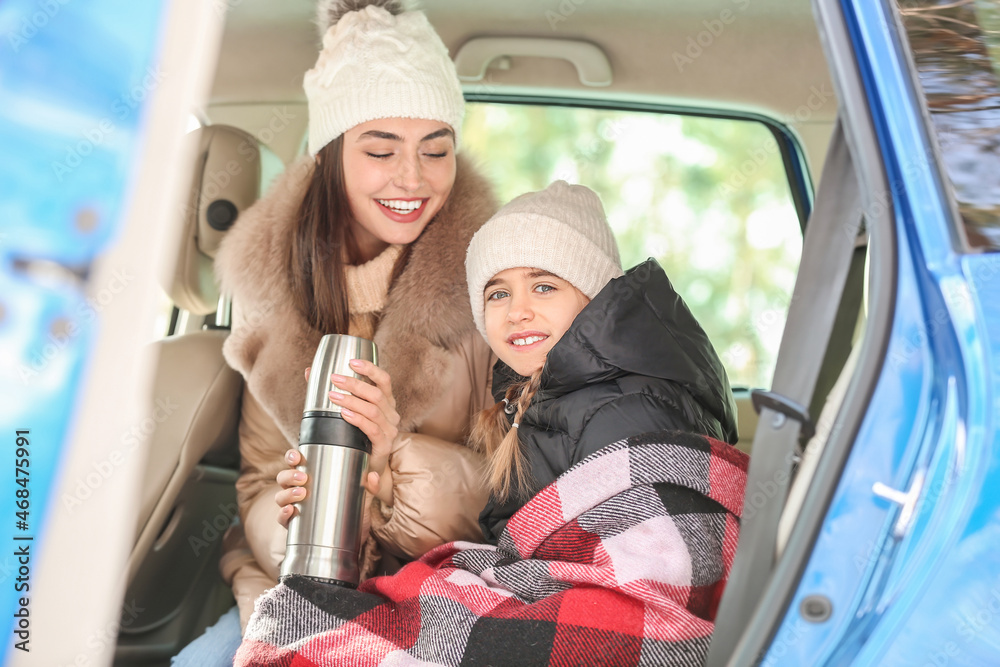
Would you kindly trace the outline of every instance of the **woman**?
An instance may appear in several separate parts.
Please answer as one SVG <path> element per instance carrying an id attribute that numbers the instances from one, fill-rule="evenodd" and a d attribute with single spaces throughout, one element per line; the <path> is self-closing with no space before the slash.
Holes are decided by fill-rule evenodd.
<path id="1" fill-rule="evenodd" d="M 461 88 L 446 49 L 421 12 L 405 12 L 392 0 L 322 3 L 323 49 L 303 82 L 309 103 L 309 156 L 292 165 L 266 196 L 240 218 L 223 243 L 216 264 L 222 287 L 233 299 L 233 330 L 223 349 L 227 360 L 246 380 L 239 431 L 242 466 L 237 488 L 242 526 L 230 531 L 221 567 L 237 598 L 240 625 L 245 627 L 257 596 L 276 584 L 286 536 L 277 523 L 275 475 L 286 467 L 284 452 L 296 443 L 306 385 L 301 376 L 324 333 L 345 333 L 374 339 L 380 350 L 380 369 L 368 364 L 354 369 L 375 385 L 342 400 L 345 419 L 365 432 L 373 442 L 372 471 L 384 473 L 379 496 L 368 509 L 372 530 L 362 554 L 362 577 L 372 576 L 383 560 L 414 558 L 447 540 L 480 538 L 476 517 L 487 499 L 476 474 L 481 459 L 463 445 L 473 417 L 488 399 L 491 353 L 475 330 L 465 293 L 463 254 L 474 232 L 496 209 L 489 185 L 457 153 L 464 107 Z M 234 609 L 217 633 L 238 644 Z M 178 657 L 190 664 L 211 664 L 209 658 L 186 651 Z M 203 638 L 188 648 L 221 647 L 222 638 Z M 408 490 L 406 502 L 392 502 Z"/>
<path id="2" fill-rule="evenodd" d="M 491 545 L 454 543 L 436 549 L 392 576 L 372 579 L 353 592 L 292 576 L 263 597 L 235 661 L 239 665 L 280 665 L 301 657 L 311 664 L 490 664 L 703 664 L 737 538 L 748 457 L 721 440 L 736 441 L 735 409 L 725 372 L 708 338 L 653 259 L 622 275 L 614 239 L 594 192 L 558 181 L 542 192 L 523 195 L 506 206 L 475 234 L 466 259 L 469 294 L 478 329 L 510 372 L 506 382 L 494 375 L 498 403 L 484 413 L 473 436 L 489 454 L 488 478 L 493 495 L 480 520 Z"/>

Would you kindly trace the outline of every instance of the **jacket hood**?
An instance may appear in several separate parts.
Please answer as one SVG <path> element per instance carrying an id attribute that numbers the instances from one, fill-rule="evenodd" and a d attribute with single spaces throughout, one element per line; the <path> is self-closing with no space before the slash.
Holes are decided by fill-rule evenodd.
<path id="1" fill-rule="evenodd" d="M 718 420 L 730 442 L 735 442 L 737 434 L 736 407 L 726 372 L 707 335 L 673 287 L 664 271 L 655 259 L 649 259 L 608 283 L 596 297 L 581 311 L 565 334 L 550 351 L 542 374 L 538 400 L 549 400 L 573 392 L 591 384 L 613 381 L 630 373 L 674 382 L 681 386 Z"/>

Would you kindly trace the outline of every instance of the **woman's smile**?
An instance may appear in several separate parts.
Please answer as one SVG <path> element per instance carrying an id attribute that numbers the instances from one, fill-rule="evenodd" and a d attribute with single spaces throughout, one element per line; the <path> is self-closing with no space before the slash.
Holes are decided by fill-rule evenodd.
<path id="1" fill-rule="evenodd" d="M 375 199 L 376 203 L 382 211 L 387 217 L 395 222 L 402 223 L 410 223 L 418 221 L 426 209 L 426 205 L 430 198 L 408 198 L 406 199 Z"/>
<path id="2" fill-rule="evenodd" d="M 345 188 L 353 217 L 351 228 L 362 262 L 371 260 L 391 244 L 405 245 L 415 241 L 448 200 L 455 178 L 456 168 L 454 132 L 450 126 L 440 121 L 406 118 L 383 118 L 362 123 L 345 132 L 342 159 Z"/>

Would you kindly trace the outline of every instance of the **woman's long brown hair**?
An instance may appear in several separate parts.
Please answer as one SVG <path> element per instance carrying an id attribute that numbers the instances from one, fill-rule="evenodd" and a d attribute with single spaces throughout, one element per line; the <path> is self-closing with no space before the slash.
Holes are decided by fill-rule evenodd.
<path id="1" fill-rule="evenodd" d="M 531 403 L 540 385 L 541 368 L 525 380 L 512 384 L 507 390 L 505 396 L 507 403 L 502 401 L 480 413 L 470 435 L 471 444 L 487 454 L 487 483 L 491 491 L 502 502 L 508 498 L 512 491 L 522 498 L 528 494 L 531 482 L 526 459 L 520 445 L 519 429 L 511 427 L 504 409 L 509 405 L 516 405 L 514 422 L 519 424 L 524 413 Z"/>
<path id="2" fill-rule="evenodd" d="M 362 259 L 351 229 L 352 214 L 346 189 L 343 165 L 343 134 L 318 151 L 318 160 L 298 212 L 298 222 L 288 256 L 287 270 L 294 304 L 314 329 L 325 333 L 348 333 L 350 314 L 345 279 L 346 266 L 359 263 Z M 408 245 L 397 261 L 391 279 L 392 284 L 402 271 L 410 254 Z"/>

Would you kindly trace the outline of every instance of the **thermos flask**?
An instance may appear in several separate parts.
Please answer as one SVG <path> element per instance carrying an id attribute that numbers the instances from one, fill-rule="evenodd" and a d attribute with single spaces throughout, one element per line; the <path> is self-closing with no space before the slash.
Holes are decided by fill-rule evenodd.
<path id="1" fill-rule="evenodd" d="M 361 378 L 348 365 L 353 358 L 367 360 L 377 365 L 377 350 L 374 342 L 358 337 L 334 334 L 324 336 L 317 349 L 309 375 L 306 400 L 300 428 L 299 447 L 304 462 L 297 468 L 307 474 L 306 498 L 297 505 L 299 512 L 289 523 L 286 554 L 279 571 L 282 578 L 292 574 L 304 575 L 321 581 L 354 587 L 359 583 L 358 557 L 362 542 L 363 483 L 366 475 L 372 445 L 364 433 L 344 420 L 339 407 L 330 401 L 329 392 L 333 389 L 330 374 Z"/>

